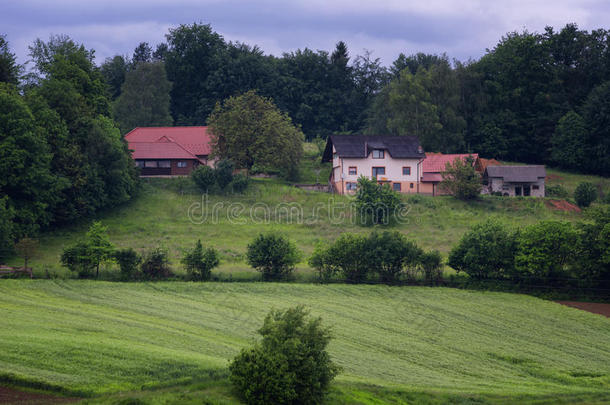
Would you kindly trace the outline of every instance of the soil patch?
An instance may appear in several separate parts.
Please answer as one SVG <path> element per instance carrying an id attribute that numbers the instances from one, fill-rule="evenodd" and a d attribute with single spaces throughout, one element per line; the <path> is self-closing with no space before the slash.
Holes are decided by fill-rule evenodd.
<path id="1" fill-rule="evenodd" d="M 22 391 L 12 388 L 0 386 L 0 404 L 31 405 L 56 404 L 63 404 L 78 401 L 78 398 L 71 398 L 35 392 Z"/>
<path id="2" fill-rule="evenodd" d="M 556 301 L 560 304 L 575 308 L 594 313 L 603 315 L 610 318 L 610 304 L 604 303 L 591 303 L 587 302 L 567 301 Z"/>
<path id="3" fill-rule="evenodd" d="M 564 200 L 546 200 L 545 202 L 546 204 L 549 208 L 561 211 L 576 212 L 581 212 L 581 210 L 578 206 L 568 202 Z"/>
<path id="4" fill-rule="evenodd" d="M 563 180 L 565 179 L 561 176 L 556 174 L 547 174 L 546 177 L 546 181 L 550 181 L 554 180 L 558 181 Z"/>

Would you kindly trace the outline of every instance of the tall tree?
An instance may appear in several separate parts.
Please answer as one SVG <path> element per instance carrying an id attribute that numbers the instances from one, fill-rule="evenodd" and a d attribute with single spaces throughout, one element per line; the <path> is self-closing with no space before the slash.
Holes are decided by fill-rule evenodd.
<path id="1" fill-rule="evenodd" d="M 0 82 L 10 83 L 16 85 L 19 81 L 19 77 L 22 71 L 22 67 L 17 63 L 15 54 L 11 52 L 5 35 L 0 35 Z"/>
<path id="2" fill-rule="evenodd" d="M 590 172 L 600 174 L 604 176 L 610 175 L 610 81 L 606 81 L 593 89 L 587 98 L 582 108 L 583 117 L 589 128 L 588 135 L 585 142 L 586 154 L 585 168 Z"/>
<path id="3" fill-rule="evenodd" d="M 551 157 L 552 161 L 560 167 L 575 170 L 582 169 L 587 160 L 586 153 L 587 128 L 585 122 L 579 114 L 571 110 L 561 118 L 558 123 L 555 132 L 551 141 L 552 146 Z"/>
<path id="4" fill-rule="evenodd" d="M 171 84 L 167 79 L 163 63 L 141 63 L 133 70 L 127 73 L 120 97 L 115 101 L 114 116 L 123 134 L 138 126 L 171 126 L 173 122 L 170 112 L 170 96 Z"/>
<path id="5" fill-rule="evenodd" d="M 118 98 L 121 92 L 121 87 L 125 80 L 126 75 L 130 67 L 130 61 L 125 57 L 121 55 L 117 55 L 111 58 L 107 58 L 100 68 L 100 71 L 106 84 L 108 85 L 112 100 Z"/>
<path id="6" fill-rule="evenodd" d="M 148 63 L 152 62 L 153 56 L 153 51 L 150 45 L 146 42 L 140 42 L 134 50 L 131 61 L 131 66 L 134 70 L 137 66 L 143 63 Z"/>

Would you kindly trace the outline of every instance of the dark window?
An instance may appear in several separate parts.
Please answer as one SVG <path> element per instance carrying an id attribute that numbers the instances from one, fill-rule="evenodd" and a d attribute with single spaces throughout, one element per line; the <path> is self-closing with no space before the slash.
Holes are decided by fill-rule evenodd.
<path id="1" fill-rule="evenodd" d="M 533 185 L 532 188 L 534 190 L 539 190 L 539 186 L 537 185 Z"/>
<path id="2" fill-rule="evenodd" d="M 410 188 L 413 189 L 414 187 L 414 183 L 410 183 Z"/>
<path id="3" fill-rule="evenodd" d="M 167 160 L 162 160 L 164 161 L 159 161 L 158 167 L 163 168 L 170 168 L 171 166 L 171 161 Z"/>
<path id="4" fill-rule="evenodd" d="M 357 167 L 351 166 L 349 168 L 349 175 L 357 175 Z"/>
<path id="5" fill-rule="evenodd" d="M 401 183 L 393 183 L 393 190 L 396 191 L 401 191 Z"/>
<path id="6" fill-rule="evenodd" d="M 383 159 L 384 157 L 384 150 L 376 149 L 374 149 L 373 152 L 373 158 L 376 159 Z"/>
<path id="7" fill-rule="evenodd" d="M 373 178 L 377 178 L 380 175 L 385 175 L 385 167 L 373 167 L 372 170 L 372 174 Z"/>
<path id="8" fill-rule="evenodd" d="M 347 182 L 346 185 L 346 189 L 349 191 L 353 191 L 357 189 L 357 183 L 353 182 Z"/>
<path id="9" fill-rule="evenodd" d="M 151 168 L 157 168 L 158 166 L 158 161 L 145 161 L 145 163 L 144 167 Z"/>
<path id="10" fill-rule="evenodd" d="M 180 168 L 186 168 L 187 166 L 187 162 L 183 161 L 178 161 L 177 163 L 177 167 Z"/>
<path id="11" fill-rule="evenodd" d="M 136 162 L 136 166 L 141 168 L 144 167 L 144 161 L 140 160 L 137 160 Z"/>
<path id="12" fill-rule="evenodd" d="M 403 167 L 402 170 L 402 174 L 406 176 L 410 175 L 411 173 L 411 168 L 409 167 Z"/>

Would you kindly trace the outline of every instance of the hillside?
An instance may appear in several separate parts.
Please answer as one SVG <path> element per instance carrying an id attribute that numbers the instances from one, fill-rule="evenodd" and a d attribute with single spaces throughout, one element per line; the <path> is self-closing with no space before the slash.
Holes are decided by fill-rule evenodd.
<path id="1" fill-rule="evenodd" d="M 330 353 L 343 368 L 333 395 L 349 397 L 361 388 L 371 396 L 371 390 L 418 392 L 435 396 L 450 395 L 490 398 L 555 398 L 559 395 L 601 399 L 610 387 L 610 319 L 523 295 L 464 291 L 444 288 L 254 283 L 114 283 L 87 281 L 34 281 L 2 280 L 0 284 L 0 306 L 4 309 L 0 324 L 0 379 L 20 385 L 41 387 L 75 395 L 96 395 L 197 383 L 226 375 L 227 361 L 256 338 L 255 332 L 268 310 L 304 303 L 334 329 L 335 340 L 330 345 Z M 154 398 L 153 393 L 136 394 Z"/>

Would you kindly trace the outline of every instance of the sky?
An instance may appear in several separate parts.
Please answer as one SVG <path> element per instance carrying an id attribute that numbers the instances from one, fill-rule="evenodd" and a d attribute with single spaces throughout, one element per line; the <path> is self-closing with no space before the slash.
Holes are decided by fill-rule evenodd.
<path id="1" fill-rule="evenodd" d="M 543 32 L 545 25 L 559 29 L 569 23 L 576 23 L 582 29 L 610 28 L 610 0 L 458 0 L 378 0 L 374 1 L 342 0 L 80 0 L 0 0 L 0 34 L 5 34 L 20 63 L 28 61 L 28 46 L 37 38 L 47 40 L 51 34 L 65 34 L 95 51 L 97 64 L 116 54 L 131 55 L 137 43 L 147 42 L 154 46 L 163 41 L 168 30 L 181 24 L 201 23 L 208 24 L 226 39 L 259 46 L 265 53 L 277 55 L 303 48 L 331 51 L 339 40 L 346 41 L 351 57 L 370 51 L 387 66 L 401 53 L 410 54 L 418 52 L 445 53 L 451 58 L 465 60 L 482 56 L 487 48 L 492 48 L 506 32 L 525 30 Z"/>

